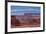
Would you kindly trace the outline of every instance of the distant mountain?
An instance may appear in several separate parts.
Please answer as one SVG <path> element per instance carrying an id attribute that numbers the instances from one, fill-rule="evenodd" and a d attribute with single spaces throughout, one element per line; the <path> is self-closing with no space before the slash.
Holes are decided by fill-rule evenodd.
<path id="1" fill-rule="evenodd" d="M 24 13 L 24 15 L 40 15 L 40 13 Z"/>
<path id="2" fill-rule="evenodd" d="M 15 16 L 40 16 L 40 13 L 24 13 L 24 15 L 12 15 Z"/>

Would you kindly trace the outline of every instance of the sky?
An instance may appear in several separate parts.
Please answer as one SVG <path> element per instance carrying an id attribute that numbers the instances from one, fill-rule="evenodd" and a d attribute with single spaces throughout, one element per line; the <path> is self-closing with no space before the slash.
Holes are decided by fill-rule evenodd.
<path id="1" fill-rule="evenodd" d="M 14 15 L 24 15 L 24 13 L 37 13 L 39 14 L 40 12 L 40 7 L 30 6 L 16 6 L 12 5 L 11 8 L 11 14 Z M 35 14 L 35 15 L 36 15 L 37 14 Z"/>

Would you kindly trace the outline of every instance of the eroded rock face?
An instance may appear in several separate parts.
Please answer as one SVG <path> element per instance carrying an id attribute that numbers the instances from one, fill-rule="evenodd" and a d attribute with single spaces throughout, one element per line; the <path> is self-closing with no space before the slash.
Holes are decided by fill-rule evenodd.
<path id="1" fill-rule="evenodd" d="M 15 16 L 11 16 L 11 24 L 15 26 L 20 26 L 20 24 L 19 20 L 17 20 Z"/>
<path id="2" fill-rule="evenodd" d="M 27 16 L 22 18 L 22 16 L 11 16 L 11 23 L 13 25 L 16 27 L 18 26 L 18 27 L 21 27 L 22 26 L 22 27 L 36 27 L 37 26 L 37 27 L 40 26 L 40 18 L 39 17 L 38 18 L 35 17 L 35 18 L 30 18 L 30 19 Z M 27 17 L 27 18 L 26 17 Z M 35 18 L 36 18 L 36 19 Z"/>

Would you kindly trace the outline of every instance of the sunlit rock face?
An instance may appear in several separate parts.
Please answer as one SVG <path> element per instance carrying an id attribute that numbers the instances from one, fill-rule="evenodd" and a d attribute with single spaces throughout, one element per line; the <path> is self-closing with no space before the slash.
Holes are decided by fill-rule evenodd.
<path id="1" fill-rule="evenodd" d="M 30 20 L 28 16 L 11 16 L 12 20 L 11 18 L 11 24 L 16 27 L 39 27 L 40 25 L 40 18 L 39 17 L 35 17 L 35 15 L 33 19 L 33 15 L 31 18 L 30 16 Z M 36 19 L 35 20 L 35 18 L 36 18 Z"/>

